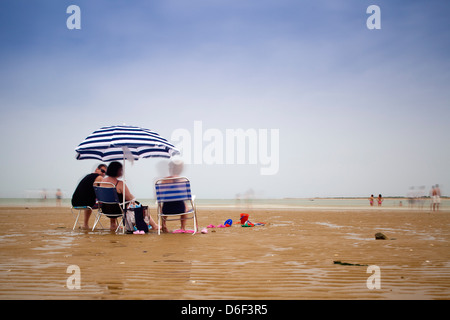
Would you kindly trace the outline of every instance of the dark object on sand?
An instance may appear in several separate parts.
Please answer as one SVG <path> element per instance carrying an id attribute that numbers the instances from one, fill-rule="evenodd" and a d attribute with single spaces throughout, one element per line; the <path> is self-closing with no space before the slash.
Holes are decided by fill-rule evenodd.
<path id="1" fill-rule="evenodd" d="M 349 263 L 338 261 L 333 261 L 334 264 L 338 264 L 348 266 L 369 266 L 366 264 L 355 264 Z"/>
<path id="2" fill-rule="evenodd" d="M 382 233 L 376 233 L 375 235 L 375 239 L 378 240 L 388 240 L 389 238 L 385 235 Z"/>

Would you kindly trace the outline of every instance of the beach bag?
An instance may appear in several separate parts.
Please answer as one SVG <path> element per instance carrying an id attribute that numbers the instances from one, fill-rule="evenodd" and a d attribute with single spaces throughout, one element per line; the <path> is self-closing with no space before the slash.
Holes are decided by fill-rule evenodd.
<path id="1" fill-rule="evenodd" d="M 149 219 L 148 206 L 140 206 L 138 207 L 129 207 L 126 212 L 125 225 L 125 229 L 129 234 L 136 230 L 143 231 L 148 234 L 148 223 Z"/>

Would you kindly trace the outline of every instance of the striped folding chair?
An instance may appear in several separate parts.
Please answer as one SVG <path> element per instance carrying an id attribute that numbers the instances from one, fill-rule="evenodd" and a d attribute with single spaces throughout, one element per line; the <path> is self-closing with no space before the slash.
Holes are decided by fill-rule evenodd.
<path id="1" fill-rule="evenodd" d="M 123 224 L 124 213 L 123 209 L 123 205 L 119 198 L 114 184 L 109 182 L 99 182 L 94 184 L 94 188 L 97 199 L 98 204 L 98 214 L 92 230 L 93 231 L 103 215 L 109 218 L 122 218 L 116 230 L 115 229 L 116 233 Z M 125 204 L 126 204 L 132 201 L 126 201 Z"/>
<path id="2" fill-rule="evenodd" d="M 168 221 L 173 221 L 183 219 L 194 219 L 194 234 L 197 233 L 198 227 L 197 217 L 196 215 L 195 196 L 191 195 L 190 181 L 185 177 L 177 177 L 175 178 L 164 178 L 156 181 L 155 186 L 157 201 L 157 205 L 158 225 L 161 225 L 161 219 Z M 181 201 L 188 202 L 191 208 L 185 212 L 162 213 L 163 203 L 172 202 L 174 201 Z M 180 216 L 192 214 L 192 217 L 169 219 L 168 217 Z M 160 228 L 158 228 L 158 235 L 160 235 Z"/>

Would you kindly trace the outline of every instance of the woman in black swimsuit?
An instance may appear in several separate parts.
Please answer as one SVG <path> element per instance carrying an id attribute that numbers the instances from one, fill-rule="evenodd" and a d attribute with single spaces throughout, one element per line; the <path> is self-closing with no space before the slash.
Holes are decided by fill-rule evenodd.
<path id="1" fill-rule="evenodd" d="M 134 201 L 135 197 L 130 192 L 127 185 L 125 183 L 125 191 L 123 181 L 118 179 L 123 176 L 123 168 L 120 162 L 115 161 L 110 163 L 106 171 L 107 177 L 102 181 L 105 182 L 113 183 L 117 191 L 118 197 L 121 203 L 123 200 L 123 196 L 125 193 L 125 201 Z M 122 212 L 118 204 L 102 204 L 103 208 L 107 211 L 112 213 L 116 213 L 120 214 Z M 117 228 L 117 219 L 111 218 L 110 221 L 111 221 L 110 230 L 115 231 Z M 157 229 L 158 227 L 154 220 L 149 215 L 149 224 L 153 227 L 151 228 Z"/>
<path id="2" fill-rule="evenodd" d="M 123 168 L 120 162 L 115 161 L 110 163 L 106 171 L 107 177 L 103 179 L 103 182 L 108 182 L 114 184 L 120 201 L 122 202 L 124 193 L 125 193 L 125 201 L 131 201 L 135 199 L 135 198 L 130 192 L 127 186 L 125 184 L 125 191 L 124 188 L 124 182 L 118 179 L 123 176 Z M 108 212 L 121 214 L 120 208 L 118 204 L 103 204 L 103 209 Z M 110 230 L 117 230 L 117 219 L 111 217 L 110 222 Z"/>

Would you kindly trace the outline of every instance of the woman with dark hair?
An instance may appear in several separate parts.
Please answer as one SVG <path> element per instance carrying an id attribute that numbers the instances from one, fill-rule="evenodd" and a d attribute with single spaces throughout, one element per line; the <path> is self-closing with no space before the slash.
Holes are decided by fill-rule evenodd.
<path id="1" fill-rule="evenodd" d="M 99 164 L 93 173 L 87 175 L 80 181 L 75 190 L 72 197 L 72 206 L 77 207 L 86 207 L 88 206 L 94 209 L 96 208 L 96 197 L 95 192 L 93 186 L 94 182 L 101 182 L 106 173 L 107 168 L 105 164 Z M 89 230 L 89 219 L 91 215 L 92 211 L 91 209 L 84 209 L 84 218 L 83 229 Z"/>
<path id="2" fill-rule="evenodd" d="M 374 196 L 372 193 L 369 199 L 370 206 L 373 206 L 374 202 Z"/>
<path id="3" fill-rule="evenodd" d="M 383 201 L 384 201 L 384 200 L 381 194 L 379 194 L 377 201 L 378 202 L 378 206 L 381 206 Z"/>
<path id="4" fill-rule="evenodd" d="M 123 176 L 123 167 L 120 162 L 114 161 L 109 164 L 106 173 L 107 177 L 103 179 L 103 182 L 108 182 L 114 184 L 120 201 L 123 201 L 123 197 L 125 193 L 125 201 L 133 201 L 135 198 L 130 192 L 127 186 L 123 182 L 123 181 L 118 179 Z M 120 208 L 115 204 L 102 204 L 105 211 L 116 213 L 121 213 Z M 117 219 L 111 217 L 110 222 L 110 230 L 117 230 Z"/>
<path id="5" fill-rule="evenodd" d="M 123 165 L 119 162 L 115 161 L 110 163 L 106 171 L 107 177 L 103 179 L 103 182 L 108 182 L 114 184 L 120 201 L 123 201 L 123 197 L 125 194 L 125 202 L 129 201 L 134 202 L 135 198 L 129 190 L 127 185 L 123 183 L 123 181 L 118 179 L 123 176 Z M 114 212 L 121 213 L 120 208 L 117 204 L 103 204 L 104 208 L 109 207 L 107 212 Z M 110 219 L 111 223 L 110 230 L 115 231 L 117 228 L 117 219 Z M 149 224 L 156 230 L 157 226 L 153 219 L 149 216 Z"/>

